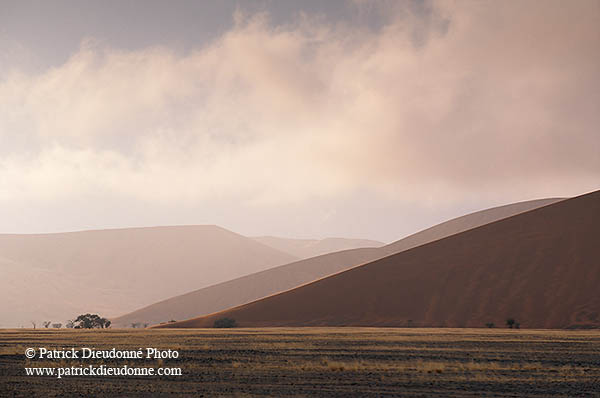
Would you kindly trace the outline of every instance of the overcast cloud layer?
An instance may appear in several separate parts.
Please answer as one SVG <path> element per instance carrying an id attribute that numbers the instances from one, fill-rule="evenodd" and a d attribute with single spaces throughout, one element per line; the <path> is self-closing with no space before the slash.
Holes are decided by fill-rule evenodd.
<path id="1" fill-rule="evenodd" d="M 187 51 L 159 46 L 123 50 L 92 37 L 82 38 L 81 45 L 65 63 L 33 72 L 9 62 L 0 71 L 0 215 L 5 221 L 1 232 L 34 232 L 95 227 L 190 223 L 218 223 L 243 233 L 305 236 L 310 234 L 359 236 L 390 241 L 426 224 L 410 213 L 444 209 L 444 216 L 460 215 L 461 210 L 541 197 L 575 195 L 600 188 L 600 5 L 599 1 L 481 2 L 433 3 L 426 13 L 414 13 L 408 5 L 380 4 L 376 10 L 387 17 L 378 29 L 306 14 L 284 24 L 272 22 L 268 13 L 235 13 L 231 30 Z M 17 55 L 27 51 L 5 37 L 0 43 Z M 374 6 L 360 3 L 353 6 L 358 13 Z M 361 221 L 348 226 L 347 219 L 354 218 Z"/>

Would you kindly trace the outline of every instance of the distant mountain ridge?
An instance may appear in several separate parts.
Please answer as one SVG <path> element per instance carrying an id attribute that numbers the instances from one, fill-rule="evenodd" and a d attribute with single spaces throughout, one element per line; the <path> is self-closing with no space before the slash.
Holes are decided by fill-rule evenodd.
<path id="1" fill-rule="evenodd" d="M 30 326 L 30 320 L 63 322 L 83 312 L 93 312 L 108 316 L 130 311 L 152 302 L 203 286 L 210 285 L 294 261 L 295 257 L 217 226 L 206 225 L 115 229 L 48 234 L 17 235 L 13 234 L 0 234 L 0 272 L 2 287 L 0 291 L 0 326 Z"/>

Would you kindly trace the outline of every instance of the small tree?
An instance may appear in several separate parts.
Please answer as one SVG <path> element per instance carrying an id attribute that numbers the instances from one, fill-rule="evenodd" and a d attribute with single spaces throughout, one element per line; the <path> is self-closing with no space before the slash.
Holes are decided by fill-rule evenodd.
<path id="1" fill-rule="evenodd" d="M 488 322 L 490 323 L 486 323 L 485 326 L 488 328 L 494 328 L 495 326 L 496 325 L 492 322 Z"/>
<path id="2" fill-rule="evenodd" d="M 60 329 L 62 327 L 62 323 L 55 323 L 51 325 L 53 326 L 51 327 L 58 329 Z"/>
<path id="3" fill-rule="evenodd" d="M 36 329 L 36 322 L 34 321 L 30 321 L 31 325 L 32 323 L 33 329 Z"/>
<path id="4" fill-rule="evenodd" d="M 68 328 L 74 328 L 75 324 L 74 320 L 67 320 L 65 327 Z"/>
<path id="5" fill-rule="evenodd" d="M 103 318 L 96 314 L 91 314 L 87 313 L 89 314 L 79 315 L 74 321 L 74 328 L 80 329 L 105 328 L 110 327 L 111 323 L 107 318 Z"/>
<path id="6" fill-rule="evenodd" d="M 51 322 L 52 321 L 44 321 L 43 324 L 44 328 L 48 328 L 50 326 Z"/>
<path id="7" fill-rule="evenodd" d="M 515 325 L 515 319 L 512 318 L 508 318 L 506 321 L 506 325 L 510 328 L 512 329 Z"/>
<path id="8" fill-rule="evenodd" d="M 237 326 L 237 324 L 235 320 L 231 318 L 221 318 L 214 321 L 214 328 L 233 328 Z"/>

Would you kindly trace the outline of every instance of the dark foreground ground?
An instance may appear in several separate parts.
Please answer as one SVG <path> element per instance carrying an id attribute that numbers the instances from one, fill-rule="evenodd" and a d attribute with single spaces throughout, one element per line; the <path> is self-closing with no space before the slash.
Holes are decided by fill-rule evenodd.
<path id="1" fill-rule="evenodd" d="M 493 329 L 431 329 L 300 328 L 296 329 L 268 329 L 124 330 L 88 331 L 60 330 L 0 330 L 0 397 L 60 396 L 105 397 L 171 396 L 298 397 L 383 397 L 387 396 L 432 397 L 600 397 L 600 331 L 537 331 Z M 26 359 L 24 353 L 28 347 L 50 349 L 92 347 L 99 349 L 118 349 L 135 350 L 148 347 L 177 350 L 180 358 L 159 360 L 112 360 Z M 62 376 L 26 376 L 25 367 L 76 367 L 102 364 L 113 367 L 146 367 L 181 368 L 182 376 Z"/>

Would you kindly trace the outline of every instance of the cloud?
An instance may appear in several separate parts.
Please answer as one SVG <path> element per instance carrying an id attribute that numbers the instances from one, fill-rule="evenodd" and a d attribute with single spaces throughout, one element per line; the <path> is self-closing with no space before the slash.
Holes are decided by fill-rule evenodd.
<path id="1" fill-rule="evenodd" d="M 112 195 L 159 203 L 237 200 L 246 205 L 272 205 L 346 196 L 358 191 L 409 202 L 432 196 L 441 201 L 458 199 L 475 195 L 517 198 L 521 195 L 572 194 L 597 188 L 600 172 L 600 112 L 600 53 L 596 47 L 600 37 L 598 2 L 507 2 L 433 3 L 425 15 L 391 7 L 388 23 L 376 30 L 341 24 L 331 25 L 322 19 L 303 16 L 290 25 L 272 26 L 267 14 L 237 15 L 234 27 L 219 38 L 191 52 L 180 53 L 159 47 L 128 51 L 111 48 L 90 39 L 63 65 L 38 73 L 15 71 L 3 74 L 0 83 L 0 202 L 11 203 L 21 200 L 58 200 L 89 195 Z"/>

